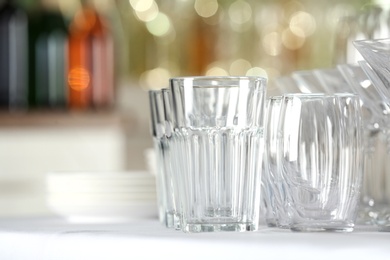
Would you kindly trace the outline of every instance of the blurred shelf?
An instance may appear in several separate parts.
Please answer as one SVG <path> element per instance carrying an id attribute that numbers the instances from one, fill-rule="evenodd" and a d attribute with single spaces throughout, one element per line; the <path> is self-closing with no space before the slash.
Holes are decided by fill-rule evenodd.
<path id="1" fill-rule="evenodd" d="M 124 114 L 114 110 L 98 111 L 52 111 L 48 110 L 46 111 L 16 112 L 6 112 L 4 111 L 0 112 L 0 127 L 4 128 L 5 127 L 94 127 L 114 125 L 132 125 L 131 122 L 135 121 L 133 116 L 130 114 Z"/>

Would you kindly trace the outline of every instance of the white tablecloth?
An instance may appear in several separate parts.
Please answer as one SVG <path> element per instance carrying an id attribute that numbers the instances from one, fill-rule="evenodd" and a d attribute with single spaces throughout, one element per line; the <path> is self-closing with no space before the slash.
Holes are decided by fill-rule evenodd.
<path id="1" fill-rule="evenodd" d="M 144 220 L 137 220 L 114 224 L 72 224 L 58 218 L 37 218 L 33 219 L 6 219 L 0 220 L 0 260 L 17 260 L 21 259 L 36 260 L 92 260 L 169 259 L 260 259 L 308 259 L 312 260 L 331 259 L 365 260 L 372 259 L 390 259 L 390 233 L 359 230 L 352 233 L 296 233 L 284 230 L 265 228 L 256 232 L 234 233 L 209 233 L 189 234 L 164 228 L 156 219 Z"/>

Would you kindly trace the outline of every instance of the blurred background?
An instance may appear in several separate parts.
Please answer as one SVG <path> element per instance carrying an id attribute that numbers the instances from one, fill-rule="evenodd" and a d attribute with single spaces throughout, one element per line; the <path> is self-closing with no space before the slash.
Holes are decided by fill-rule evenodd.
<path id="1" fill-rule="evenodd" d="M 389 2 L 376 0 L 304 0 L 298 1 L 278 0 L 83 0 L 0 0 L 0 216 L 44 215 L 49 213 L 45 200 L 45 176 L 50 171 L 104 171 L 108 172 L 146 170 L 145 150 L 153 146 L 149 131 L 149 114 L 147 90 L 167 87 L 169 77 L 195 75 L 260 75 L 269 78 L 269 92 L 275 91 L 274 79 L 298 70 L 332 67 L 336 64 L 352 63 L 360 59 L 352 44 L 353 39 L 388 38 L 390 22 Z"/>

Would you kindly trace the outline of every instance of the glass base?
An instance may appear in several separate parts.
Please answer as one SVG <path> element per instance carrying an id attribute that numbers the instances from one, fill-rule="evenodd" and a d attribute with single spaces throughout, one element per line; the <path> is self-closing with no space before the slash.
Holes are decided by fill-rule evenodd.
<path id="1" fill-rule="evenodd" d="M 390 206 L 386 205 L 377 205 L 372 207 L 368 206 L 363 206 L 359 209 L 357 218 L 356 223 L 358 225 L 365 225 L 383 227 L 389 227 L 390 225 Z"/>
<path id="2" fill-rule="evenodd" d="M 389 230 L 390 226 L 390 210 L 387 208 L 381 211 L 376 219 L 376 225 L 380 227 L 385 230 Z"/>
<path id="3" fill-rule="evenodd" d="M 357 225 L 376 225 L 376 219 L 378 218 L 379 214 L 379 210 L 373 207 L 367 206 L 362 206 L 358 211 L 356 222 Z"/>
<path id="4" fill-rule="evenodd" d="M 180 230 L 180 217 L 177 213 L 171 212 L 166 212 L 165 217 L 165 226 L 168 228 L 177 229 L 175 230 Z"/>
<path id="5" fill-rule="evenodd" d="M 292 231 L 301 232 L 352 232 L 354 229 L 354 224 L 342 222 L 332 222 L 328 223 L 311 223 L 293 224 L 289 227 Z"/>
<path id="6" fill-rule="evenodd" d="M 287 224 L 277 223 L 276 227 L 280 229 L 290 229 L 290 224 Z"/>
<path id="7" fill-rule="evenodd" d="M 194 223 L 188 223 L 183 225 L 181 229 L 185 232 L 191 233 L 208 232 L 239 232 L 254 231 L 258 230 L 258 225 L 253 223 L 226 223 L 224 224 L 220 223 L 216 224 Z"/>
<path id="8" fill-rule="evenodd" d="M 274 228 L 272 227 L 277 227 L 277 223 L 275 219 L 266 219 L 266 222 L 265 220 L 267 227 Z"/>
<path id="9" fill-rule="evenodd" d="M 162 225 L 163 225 L 167 226 L 167 222 L 166 215 L 165 211 L 161 209 L 160 208 L 158 213 L 159 221 Z"/>
<path id="10" fill-rule="evenodd" d="M 276 225 L 278 228 L 285 229 L 290 229 L 291 224 L 291 220 L 286 218 L 280 218 L 278 219 L 277 220 Z"/>

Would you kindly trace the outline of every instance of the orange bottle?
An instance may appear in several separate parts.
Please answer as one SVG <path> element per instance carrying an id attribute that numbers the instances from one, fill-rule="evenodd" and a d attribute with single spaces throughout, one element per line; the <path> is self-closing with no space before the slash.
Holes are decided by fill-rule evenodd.
<path id="1" fill-rule="evenodd" d="M 98 108 L 110 106 L 113 99 L 114 80 L 113 79 L 113 45 L 111 35 L 105 24 L 103 17 L 100 16 L 93 6 L 85 5 L 76 14 L 69 28 L 69 42 L 68 93 L 68 102 L 70 108 L 83 109 L 94 107 Z"/>

